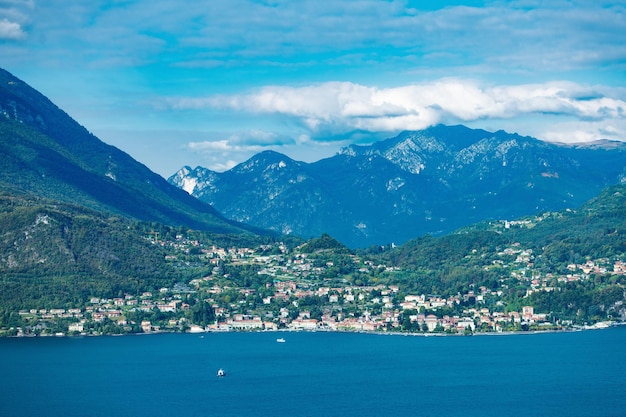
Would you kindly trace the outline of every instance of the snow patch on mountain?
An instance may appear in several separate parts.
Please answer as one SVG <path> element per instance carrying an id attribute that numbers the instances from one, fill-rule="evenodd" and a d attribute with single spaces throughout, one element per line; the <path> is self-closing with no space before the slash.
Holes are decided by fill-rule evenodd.
<path id="1" fill-rule="evenodd" d="M 189 194 L 192 195 L 196 188 L 198 183 L 198 179 L 195 177 L 183 177 L 180 184 L 180 188 L 181 188 Z"/>

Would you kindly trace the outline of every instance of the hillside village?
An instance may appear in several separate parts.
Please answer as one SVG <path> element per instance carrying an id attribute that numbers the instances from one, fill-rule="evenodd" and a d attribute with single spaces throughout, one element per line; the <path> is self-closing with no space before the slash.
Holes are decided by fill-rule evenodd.
<path id="1" fill-rule="evenodd" d="M 400 268 L 377 263 L 362 256 L 347 254 L 341 259 L 349 264 L 348 273 L 339 274 L 333 270 L 337 266 L 327 252 L 305 253 L 289 249 L 280 242 L 256 248 L 205 246 L 198 241 L 178 235 L 174 241 L 159 241 L 153 236 L 148 237 L 154 244 L 169 248 L 168 260 L 173 263 L 206 266 L 211 273 L 186 283 L 177 283 L 170 288 L 109 299 L 92 297 L 87 305 L 73 308 L 39 309 L 22 310 L 18 313 L 27 325 L 14 330 L 15 335 L 43 335 L 145 333 L 169 331 L 202 332 L 206 331 L 311 330 L 471 334 L 475 332 L 493 332 L 571 328 L 576 322 L 551 317 L 550 311 L 538 311 L 531 303 L 514 310 L 504 302 L 511 281 L 526 288 L 526 296 L 539 292 L 559 291 L 561 287 L 569 283 L 588 280 L 591 274 L 625 275 L 626 263 L 620 260 L 599 259 L 568 265 L 568 274 L 543 274 L 533 269 L 533 252 L 516 244 L 504 248 L 486 268 L 498 268 L 504 273 L 497 290 L 483 286 L 447 297 L 437 295 L 407 293 L 393 277 L 403 272 Z M 239 285 L 229 271 L 247 270 L 246 285 Z"/>

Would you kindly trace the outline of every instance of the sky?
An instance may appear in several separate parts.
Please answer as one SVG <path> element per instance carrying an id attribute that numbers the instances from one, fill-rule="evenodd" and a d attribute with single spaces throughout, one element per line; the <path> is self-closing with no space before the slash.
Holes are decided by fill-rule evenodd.
<path id="1" fill-rule="evenodd" d="M 103 141 L 119 148 L 167 179 L 184 165 L 224 171 L 264 150 L 275 150 L 297 160 L 309 162 L 332 156 L 349 143 L 365 144 L 394 136 L 405 130 L 420 130 L 436 124 L 463 125 L 493 131 L 501 129 L 554 142 L 582 142 L 600 139 L 626 140 L 626 1 L 580 0 L 520 1 L 335 0 L 201 0 L 190 2 L 167 0 L 0 0 L 0 66 L 37 89 Z"/>

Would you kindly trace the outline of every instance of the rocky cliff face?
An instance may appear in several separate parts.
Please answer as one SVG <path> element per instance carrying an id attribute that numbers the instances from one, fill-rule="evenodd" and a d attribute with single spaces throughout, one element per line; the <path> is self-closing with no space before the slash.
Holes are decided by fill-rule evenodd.
<path id="1" fill-rule="evenodd" d="M 554 144 L 500 131 L 494 133 L 460 126 L 436 126 L 422 131 L 402 133 L 396 137 L 366 146 L 349 146 L 333 157 L 309 164 L 295 161 L 276 152 L 264 152 L 224 173 L 216 173 L 201 167 L 182 169 L 168 180 L 202 200 L 210 203 L 228 218 L 285 233 L 292 233 L 307 237 L 328 233 L 349 246 L 360 247 L 376 244 L 399 243 L 426 234 L 440 234 L 485 219 L 509 219 L 542 211 L 576 207 L 596 194 L 605 186 L 626 180 L 626 146 L 620 142 L 604 142 L 573 146 Z"/>

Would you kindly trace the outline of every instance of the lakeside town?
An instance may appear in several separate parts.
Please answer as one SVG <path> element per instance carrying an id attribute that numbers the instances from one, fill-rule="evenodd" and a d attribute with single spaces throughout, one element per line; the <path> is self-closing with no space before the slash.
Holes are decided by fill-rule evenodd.
<path id="1" fill-rule="evenodd" d="M 449 296 L 410 293 L 396 282 L 396 277 L 404 272 L 401 268 L 379 264 L 364 256 L 346 254 L 339 258 L 322 250 L 316 253 L 305 253 L 289 249 L 282 243 L 262 245 L 257 248 L 209 246 L 180 235 L 171 241 L 158 240 L 156 236 L 146 237 L 154 244 L 169 248 L 168 260 L 179 267 L 202 267 L 210 273 L 186 282 L 179 282 L 168 288 L 111 298 L 92 297 L 86 305 L 73 308 L 29 309 L 18 312 L 26 326 L 8 330 L 15 336 L 44 335 L 86 335 L 173 332 L 305 330 L 424 333 L 429 334 L 472 334 L 480 332 L 503 332 L 569 329 L 578 325 L 571 320 L 555 317 L 531 304 L 522 304 L 517 308 L 506 303 L 508 290 L 513 284 L 524 287 L 527 297 L 536 292 L 560 291 L 561 286 L 587 280 L 593 275 L 623 275 L 626 271 L 626 263 L 621 260 L 597 259 L 569 265 L 565 274 L 543 273 L 533 269 L 533 251 L 516 244 L 501 249 L 485 268 L 498 268 L 502 275 L 497 289 L 482 286 Z M 235 278 L 237 271 L 246 273 Z"/>

